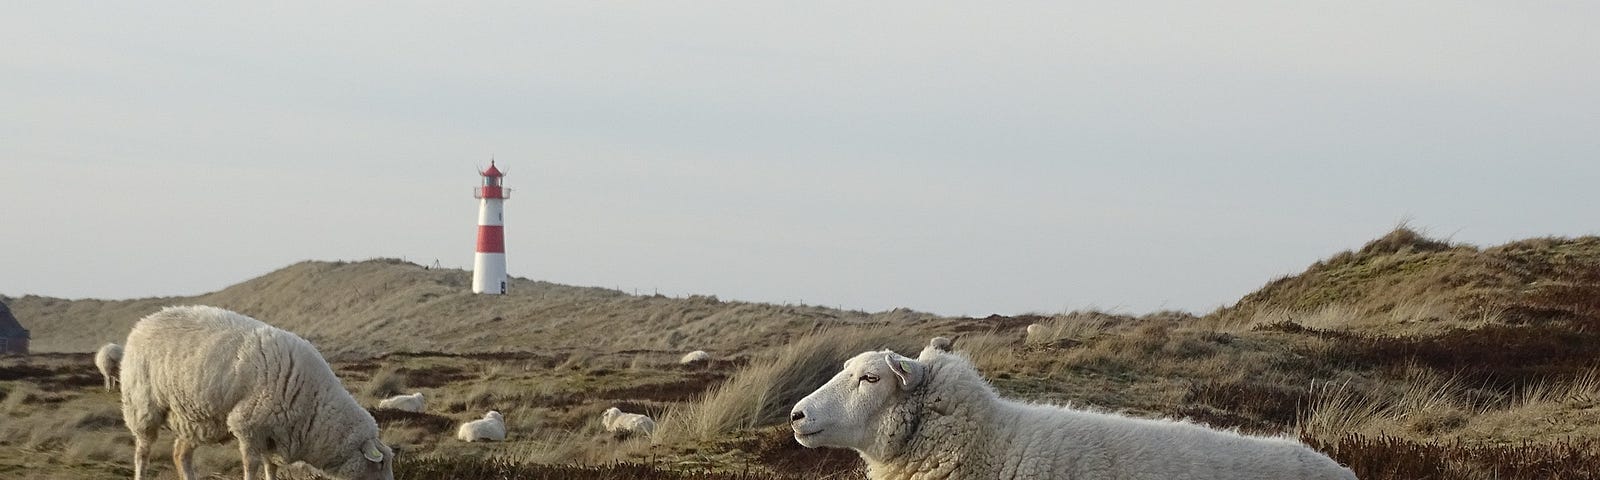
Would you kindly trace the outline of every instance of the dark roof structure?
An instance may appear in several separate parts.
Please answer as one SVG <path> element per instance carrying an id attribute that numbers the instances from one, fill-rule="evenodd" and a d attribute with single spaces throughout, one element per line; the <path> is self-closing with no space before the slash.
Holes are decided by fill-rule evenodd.
<path id="1" fill-rule="evenodd" d="M 19 354 L 27 354 L 30 337 L 29 331 L 23 327 L 4 303 L 0 301 L 0 354 L 14 353 Z"/>

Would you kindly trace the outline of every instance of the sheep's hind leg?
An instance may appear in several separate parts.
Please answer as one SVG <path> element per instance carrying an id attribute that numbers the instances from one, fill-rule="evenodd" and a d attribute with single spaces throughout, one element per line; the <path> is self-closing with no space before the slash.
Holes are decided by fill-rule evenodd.
<path id="1" fill-rule="evenodd" d="M 150 445 L 154 438 L 147 439 L 141 435 L 135 437 L 134 472 L 133 480 L 144 480 L 144 471 L 148 468 L 150 448 Z"/>
<path id="2" fill-rule="evenodd" d="M 173 451 L 173 459 L 179 475 L 182 480 L 195 480 L 196 476 L 193 466 L 193 455 L 196 443 L 180 436 L 174 440 Z"/>
<path id="3" fill-rule="evenodd" d="M 238 439 L 240 451 L 243 461 L 244 480 L 276 480 L 276 468 L 253 443 L 241 437 Z"/>
<path id="4" fill-rule="evenodd" d="M 134 480 L 143 480 L 154 475 L 148 475 L 151 447 L 157 439 L 159 425 L 153 427 L 133 429 L 135 440 L 134 469 Z"/>

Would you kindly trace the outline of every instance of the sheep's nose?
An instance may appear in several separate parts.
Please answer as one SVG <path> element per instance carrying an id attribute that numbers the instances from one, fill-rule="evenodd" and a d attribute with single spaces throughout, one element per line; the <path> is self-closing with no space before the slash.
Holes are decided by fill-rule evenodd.
<path id="1" fill-rule="evenodd" d="M 798 410 L 791 413 L 791 422 L 799 421 L 805 418 L 804 412 Z"/>

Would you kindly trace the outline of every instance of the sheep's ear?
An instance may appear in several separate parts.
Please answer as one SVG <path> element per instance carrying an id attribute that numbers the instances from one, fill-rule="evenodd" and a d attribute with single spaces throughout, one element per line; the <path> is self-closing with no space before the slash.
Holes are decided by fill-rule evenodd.
<path id="1" fill-rule="evenodd" d="M 383 459 L 383 453 L 376 440 L 368 440 L 364 445 L 363 452 L 363 456 L 368 460 L 372 462 L 381 462 Z"/>
<path id="2" fill-rule="evenodd" d="M 901 386 L 905 389 L 910 389 L 921 384 L 924 379 L 924 367 L 920 362 L 890 353 L 885 355 L 885 359 L 891 370 L 901 380 Z"/>

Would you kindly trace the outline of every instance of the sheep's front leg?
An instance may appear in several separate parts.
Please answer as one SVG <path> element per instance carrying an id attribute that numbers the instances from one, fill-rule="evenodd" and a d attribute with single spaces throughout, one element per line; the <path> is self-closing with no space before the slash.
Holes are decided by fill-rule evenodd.
<path id="1" fill-rule="evenodd" d="M 188 440 L 180 436 L 174 440 L 173 451 L 174 464 L 178 471 L 179 476 L 183 480 L 194 480 L 196 477 L 192 463 L 195 443 Z"/>
<path id="2" fill-rule="evenodd" d="M 269 459 L 263 459 L 262 461 L 264 476 L 264 480 L 277 480 L 277 474 L 276 476 L 277 466 Z"/>

